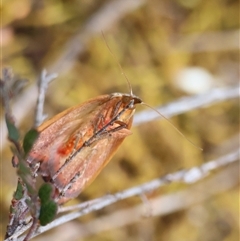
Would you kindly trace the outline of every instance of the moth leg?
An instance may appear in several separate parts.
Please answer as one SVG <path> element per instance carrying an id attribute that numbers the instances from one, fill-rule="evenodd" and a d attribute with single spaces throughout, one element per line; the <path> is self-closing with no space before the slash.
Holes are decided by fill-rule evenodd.
<path id="1" fill-rule="evenodd" d="M 102 128 L 84 143 L 83 146 L 89 146 L 94 142 L 97 140 L 105 138 L 105 136 L 110 134 L 113 132 L 119 131 L 120 130 L 124 128 L 127 128 L 127 124 L 119 120 L 120 116 L 128 109 L 133 108 L 134 104 L 134 100 L 131 100 L 119 113 L 115 115 L 110 122 L 109 122 Z M 106 129 L 110 126 L 113 126 L 114 122 L 115 123 L 119 124 L 119 126 L 110 130 L 108 130 Z M 119 109 L 119 105 L 120 107 L 121 102 L 118 102 L 117 107 L 117 112 Z"/>
<path id="2" fill-rule="evenodd" d="M 58 199 L 54 201 L 58 201 L 61 197 L 64 197 L 66 192 L 70 189 L 71 189 L 72 186 L 80 176 L 81 174 L 81 172 L 77 172 L 74 176 L 69 182 L 63 189 L 59 190 L 60 192 L 58 198 L 55 199 Z"/>
<path id="3" fill-rule="evenodd" d="M 94 129 L 93 133 L 97 133 L 99 127 L 104 126 L 104 116 L 101 114 L 100 114 L 96 123 L 93 123 L 93 131 Z"/>
<path id="4" fill-rule="evenodd" d="M 124 123 L 125 122 L 119 121 L 119 119 L 124 112 L 128 109 L 130 109 L 134 107 L 134 100 L 131 100 L 120 112 L 113 117 L 111 121 L 102 128 L 102 130 L 106 129 L 107 127 L 114 124 L 115 123 L 121 124 L 119 125 L 121 126 L 126 126 L 124 127 L 128 126 Z M 118 111 L 119 107 L 118 108 L 116 111 L 116 112 Z"/>
<path id="5" fill-rule="evenodd" d="M 84 164 L 83 170 L 76 173 L 66 186 L 61 190 L 60 191 L 59 198 L 64 197 L 67 190 L 68 190 L 72 188 L 73 183 L 75 183 L 77 179 L 82 177 L 84 174 L 88 166 L 89 162 L 90 161 L 85 161 Z"/>
<path id="6" fill-rule="evenodd" d="M 94 142 L 97 140 L 105 138 L 107 135 L 111 135 L 111 133 L 115 132 L 127 127 L 127 126 L 124 122 L 120 121 L 119 120 L 120 116 L 128 109 L 130 109 L 134 107 L 134 100 L 131 100 L 122 110 L 111 119 L 111 121 L 110 121 L 98 131 L 91 137 L 86 141 L 83 144 L 80 148 L 75 151 L 67 158 L 65 162 L 52 177 L 51 180 L 53 182 L 55 178 L 56 178 L 66 165 L 68 165 L 75 156 L 84 148 L 89 146 Z M 113 126 L 114 123 L 118 123 L 120 125 L 119 126 L 110 130 L 106 130 L 109 126 Z M 114 113 L 118 111 L 122 102 L 120 101 L 119 101 L 116 106 Z"/>
<path id="7" fill-rule="evenodd" d="M 118 122 L 114 122 L 119 124 L 119 126 L 109 130 L 106 130 L 106 128 L 103 129 L 103 128 L 95 134 L 87 141 L 83 144 L 83 147 L 85 147 L 89 146 L 95 142 L 95 141 L 100 140 L 106 138 L 112 134 L 110 133 L 116 132 L 127 127 L 127 124 L 123 122 L 119 121 L 116 121 Z M 109 126 L 109 122 L 107 125 Z M 113 125 L 113 123 L 110 124 Z"/>
<path id="8" fill-rule="evenodd" d="M 110 134 L 114 132 L 116 132 L 122 129 L 127 128 L 127 124 L 121 121 L 116 121 L 115 123 L 119 124 L 119 126 L 112 129 L 106 132 L 108 133 L 105 134 Z"/>
<path id="9" fill-rule="evenodd" d="M 119 110 L 122 103 L 122 101 L 120 101 L 116 104 L 115 108 L 113 108 L 112 112 L 112 116 L 116 116 Z"/>
<path id="10" fill-rule="evenodd" d="M 95 124 L 93 124 L 94 133 L 93 131 L 94 135 L 98 133 L 100 131 L 101 133 L 101 130 L 106 129 L 109 125 L 113 125 L 114 123 L 114 121 L 110 120 L 109 123 L 105 124 L 105 117 L 101 114 L 100 113 L 97 121 Z M 110 116 L 116 116 L 119 110 L 122 103 L 122 101 L 118 101 L 118 102 L 115 107 L 116 108 L 111 109 L 111 113 Z M 106 114 L 105 114 L 107 117 L 110 111 L 108 110 Z"/>

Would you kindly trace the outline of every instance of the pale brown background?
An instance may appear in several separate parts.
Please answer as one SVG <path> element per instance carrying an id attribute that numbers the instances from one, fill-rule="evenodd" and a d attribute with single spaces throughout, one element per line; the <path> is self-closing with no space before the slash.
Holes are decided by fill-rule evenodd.
<path id="1" fill-rule="evenodd" d="M 120 14 L 120 18 L 114 22 L 112 14 L 119 10 L 112 8 L 103 15 L 106 26 L 98 22 L 93 24 L 98 33 L 88 35 L 80 55 L 73 56 L 82 45 L 81 39 L 75 40 L 76 36 L 84 32 L 86 22 L 97 14 L 104 5 L 108 6 L 113 1 L 98 1 L 56 0 L 52 1 L 34 0 L 11 0 L 3 4 L 2 40 L 1 47 L 3 52 L 2 59 L 3 66 L 11 66 L 18 78 L 27 78 L 31 87 L 43 68 L 56 72 L 60 75 L 50 86 L 47 97 L 45 112 L 51 116 L 71 106 L 101 94 L 129 91 L 125 80 L 120 73 L 116 62 L 108 50 L 101 34 L 101 29 L 104 33 L 108 44 L 122 66 L 132 85 L 134 93 L 152 106 L 167 103 L 186 95 L 174 85 L 173 80 L 181 69 L 191 66 L 197 66 L 206 69 L 216 79 L 212 87 L 232 85 L 238 83 L 239 67 L 239 48 L 230 41 L 223 41 L 224 37 L 234 38 L 239 27 L 239 10 L 238 1 L 225 0 L 163 1 L 154 0 L 148 1 L 124 1 L 124 6 L 128 12 Z M 118 191 L 140 184 L 164 174 L 198 165 L 227 153 L 239 144 L 238 135 L 239 113 L 238 101 L 229 101 L 187 113 L 172 119 L 173 123 L 192 141 L 203 148 L 203 153 L 183 139 L 166 121 L 155 121 L 132 129 L 134 134 L 126 140 L 111 162 L 89 188 L 82 193 L 75 203 Z M 219 240 L 234 241 L 239 238 L 239 186 L 235 186 L 229 190 L 188 209 L 160 217 L 143 218 L 136 223 L 92 235 L 83 239 L 77 237 L 73 240 L 107 241 L 136 240 L 180 241 L 191 240 L 217 241 Z M 1 156 L 1 219 L 0 224 L 3 234 L 7 223 L 10 200 L 16 184 L 16 174 L 11 165 L 11 153 L 6 145 Z M 115 211 L 130 207 L 141 202 L 141 198 L 133 198 L 118 203 L 80 219 L 54 230 L 52 236 L 40 236 L 37 240 L 70 240 L 63 238 L 65 234 L 96 218 Z M 156 191 L 149 198 L 178 191 L 188 186 L 175 183 Z M 34 100 L 30 96 L 25 102 L 32 102 L 32 111 L 25 113 L 25 117 L 21 123 L 23 133 L 31 127 L 34 107 Z M 69 48 L 76 49 L 69 55 L 73 63 L 68 66 L 69 62 L 57 63 Z M 214 40 L 208 38 L 209 33 L 218 34 Z M 118 222 L 119 220 L 110 221 L 107 225 Z M 132 6 L 131 2 L 136 2 L 139 6 Z M 203 42 L 198 43 L 199 37 L 203 38 Z M 19 111 L 24 112 L 24 104 Z M 23 90 L 22 99 L 26 95 Z"/>

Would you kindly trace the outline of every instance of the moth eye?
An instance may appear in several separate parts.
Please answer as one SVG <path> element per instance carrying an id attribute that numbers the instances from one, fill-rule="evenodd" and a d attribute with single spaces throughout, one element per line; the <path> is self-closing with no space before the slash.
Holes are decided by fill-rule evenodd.
<path id="1" fill-rule="evenodd" d="M 134 105 L 137 104 L 141 104 L 142 102 L 142 100 L 138 97 L 134 97 Z"/>

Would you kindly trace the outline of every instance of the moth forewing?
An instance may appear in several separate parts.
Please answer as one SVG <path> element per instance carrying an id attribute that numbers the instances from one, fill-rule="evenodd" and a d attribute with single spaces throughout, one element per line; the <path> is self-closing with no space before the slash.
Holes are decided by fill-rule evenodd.
<path id="1" fill-rule="evenodd" d="M 119 146 L 126 137 L 131 134 L 130 130 L 132 123 L 136 104 L 142 103 L 140 98 L 133 95 L 117 93 L 107 95 L 99 96 L 77 106 L 68 109 L 57 115 L 44 123 L 38 128 L 40 135 L 33 147 L 28 159 L 30 163 L 41 163 L 38 172 L 46 181 L 51 182 L 56 188 L 56 192 L 55 196 L 58 203 L 62 203 L 79 195 L 80 192 L 93 181 L 110 160 Z"/>
<path id="2" fill-rule="evenodd" d="M 87 146 L 82 149 L 74 159 L 71 165 L 66 165 L 63 170 L 54 180 L 55 185 L 61 190 L 73 179 L 76 174 L 80 176 L 71 184 L 71 188 L 65 191 L 63 197 L 58 201 L 61 203 L 67 200 L 78 196 L 85 187 L 89 185 L 106 165 L 110 160 L 113 155 L 126 136 L 131 133 L 126 131 L 127 135 L 123 136 L 122 132 L 120 138 L 116 137 L 117 133 L 114 133 L 110 136 L 95 142 L 91 146 Z"/>

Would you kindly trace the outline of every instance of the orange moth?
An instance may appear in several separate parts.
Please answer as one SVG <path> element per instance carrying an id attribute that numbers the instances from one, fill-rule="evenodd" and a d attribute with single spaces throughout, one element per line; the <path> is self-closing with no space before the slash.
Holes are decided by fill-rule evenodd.
<path id="1" fill-rule="evenodd" d="M 46 182 L 50 182 L 55 188 L 54 198 L 60 204 L 78 196 L 97 176 L 110 160 L 124 139 L 131 134 L 130 127 L 131 129 L 136 104 L 141 104 L 142 100 L 138 97 L 132 94 L 113 93 L 113 94 L 99 96 L 89 100 L 81 104 L 66 110 L 40 125 L 38 129 L 40 134 L 31 151 L 27 160 L 30 165 Z"/>

